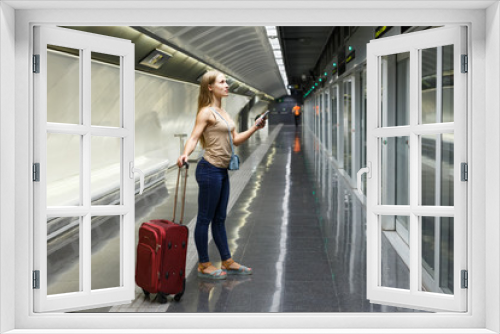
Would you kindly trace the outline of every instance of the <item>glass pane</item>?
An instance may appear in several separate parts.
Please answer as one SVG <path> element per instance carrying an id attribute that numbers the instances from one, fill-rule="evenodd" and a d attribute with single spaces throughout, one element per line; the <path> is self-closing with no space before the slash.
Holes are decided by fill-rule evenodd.
<path id="1" fill-rule="evenodd" d="M 338 121 L 338 117 L 337 96 L 337 90 L 335 89 L 333 94 L 332 103 L 332 154 L 335 159 L 338 159 L 337 153 L 338 151 L 338 142 L 337 138 L 338 134 L 338 128 L 339 126 Z"/>
<path id="2" fill-rule="evenodd" d="M 409 137 L 405 136 L 403 137 L 397 137 L 381 138 L 380 142 L 382 155 L 380 163 L 381 179 L 381 205 L 409 205 L 409 167 Z"/>
<path id="3" fill-rule="evenodd" d="M 397 226 L 402 224 L 409 226 L 409 216 L 380 216 L 381 269 L 380 276 L 381 280 L 380 282 L 381 286 L 404 289 L 410 289 L 410 273 L 409 264 L 410 250 L 409 245 L 404 238 L 397 230 Z"/>
<path id="4" fill-rule="evenodd" d="M 344 169 L 348 174 L 348 175 L 352 176 L 351 156 L 352 152 L 352 133 L 351 129 L 352 127 L 352 86 L 351 82 L 344 82 L 344 95 L 343 99 L 344 107 Z"/>
<path id="5" fill-rule="evenodd" d="M 436 123 L 437 95 L 437 48 L 431 48 L 429 49 L 425 49 L 421 51 L 422 92 L 421 100 L 422 109 L 422 124 L 432 123 Z"/>
<path id="6" fill-rule="evenodd" d="M 81 205 L 80 190 L 80 163 L 81 155 L 80 150 L 81 144 L 81 136 L 64 134 L 47 133 L 47 169 L 46 173 L 47 181 L 47 206 L 56 206 Z"/>
<path id="7" fill-rule="evenodd" d="M 442 61 L 443 67 L 443 102 L 442 100 L 443 117 L 442 122 L 454 122 L 454 50 L 453 45 L 442 46 L 443 52 L 443 57 Z"/>
<path id="8" fill-rule="evenodd" d="M 79 50 L 48 45 L 47 56 L 47 122 L 76 124 L 80 124 L 80 61 Z"/>
<path id="9" fill-rule="evenodd" d="M 80 241 L 80 223 L 81 219 L 78 217 L 58 217 L 47 219 L 47 295 L 75 292 L 80 291 Z"/>
<path id="10" fill-rule="evenodd" d="M 454 205 L 454 134 L 443 134 L 441 135 L 431 135 L 421 136 L 421 159 L 422 163 L 421 167 L 422 175 L 422 196 L 421 201 L 422 205 L 450 206 Z"/>
<path id="11" fill-rule="evenodd" d="M 454 222 L 453 218 L 445 217 L 421 217 L 422 231 L 422 285 L 421 289 L 424 291 L 449 294 L 453 294 L 454 289 L 454 285 L 453 281 L 454 277 L 454 248 Z"/>
<path id="12" fill-rule="evenodd" d="M 441 157 L 441 206 L 454 206 L 454 134 L 442 134 L 441 137 L 442 141 L 441 142 L 442 146 Z"/>
<path id="13" fill-rule="evenodd" d="M 324 117 L 324 121 L 322 125 L 323 129 L 323 142 L 326 148 L 328 144 L 327 141 L 327 130 L 328 122 L 329 122 L 327 109 L 328 107 L 328 94 L 324 94 L 324 101 L 323 103 L 324 109 L 323 113 Z"/>
<path id="14" fill-rule="evenodd" d="M 321 95 L 318 97 L 319 101 L 319 132 L 318 137 L 320 141 L 320 143 L 323 142 L 323 125 L 324 121 L 323 116 L 324 115 L 323 110 L 323 105 Z"/>
<path id="15" fill-rule="evenodd" d="M 381 86 L 380 90 L 381 98 L 381 107 L 380 105 L 382 127 L 399 126 L 409 125 L 410 80 L 410 52 L 405 52 L 381 57 Z"/>
<path id="16" fill-rule="evenodd" d="M 454 116 L 454 65 L 453 60 L 454 56 L 453 45 L 426 49 L 421 50 L 421 74 L 422 72 L 421 93 L 421 114 L 422 124 L 449 122 L 453 122 Z"/>
<path id="17" fill-rule="evenodd" d="M 121 246 L 121 216 L 97 216 L 92 217 L 91 228 L 91 290 L 116 287 L 121 286 L 121 260 L 120 252 Z"/>
<path id="18" fill-rule="evenodd" d="M 121 201 L 121 168 L 120 163 L 122 138 L 93 136 L 91 144 L 92 149 L 91 160 L 91 200 L 93 205 L 120 205 Z"/>
<path id="19" fill-rule="evenodd" d="M 97 126 L 120 127 L 120 110 L 121 106 L 120 89 L 120 57 L 111 55 L 92 52 L 91 79 L 91 124 Z"/>

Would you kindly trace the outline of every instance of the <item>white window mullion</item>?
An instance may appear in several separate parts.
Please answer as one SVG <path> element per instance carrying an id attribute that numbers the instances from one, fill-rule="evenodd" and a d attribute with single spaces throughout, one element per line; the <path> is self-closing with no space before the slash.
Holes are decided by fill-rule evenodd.
<path id="1" fill-rule="evenodd" d="M 378 291 L 380 284 L 380 258 L 381 260 L 379 243 L 380 237 L 379 220 L 378 216 L 374 213 L 374 208 L 380 204 L 380 174 L 379 170 L 380 148 L 379 139 L 373 135 L 373 131 L 379 126 L 380 104 L 380 97 L 379 90 L 381 79 L 381 58 L 372 52 L 369 52 L 372 46 L 368 43 L 367 48 L 367 87 L 373 87 L 367 91 L 367 100 L 371 102 L 367 106 L 367 162 L 371 162 L 372 168 L 372 178 L 367 178 L 367 194 L 366 198 L 367 208 L 366 218 L 367 222 L 366 232 L 367 238 L 367 298 L 374 299 Z"/>
<path id="2" fill-rule="evenodd" d="M 419 125 L 412 129 L 416 134 L 421 135 L 436 135 L 446 133 L 454 133 L 455 131 L 455 127 L 454 123 L 440 123 L 436 124 L 431 124 Z"/>
<path id="3" fill-rule="evenodd" d="M 421 166 L 419 150 L 419 140 L 418 135 L 414 133 L 413 129 L 419 124 L 419 117 L 421 104 L 420 95 L 420 81 L 415 78 L 421 78 L 421 70 L 419 65 L 420 59 L 420 52 L 416 49 L 410 49 L 410 101 L 409 105 L 410 109 L 410 127 L 412 130 L 410 134 L 410 169 L 409 173 L 410 179 L 410 206 L 412 210 L 410 217 L 409 235 L 410 247 L 410 290 L 413 294 L 419 290 L 420 280 L 421 245 L 420 226 L 420 219 L 413 211 L 419 205 L 420 181 L 420 170 Z"/>
<path id="4" fill-rule="evenodd" d="M 443 86 L 442 81 L 442 51 L 443 51 L 442 47 L 437 47 L 436 80 L 436 124 L 441 124 L 443 120 L 442 97 Z M 441 168 L 442 156 L 441 152 L 442 148 L 442 135 L 436 135 L 435 173 L 435 205 L 440 207 L 441 203 Z"/>
<path id="5" fill-rule="evenodd" d="M 81 53 L 82 59 L 81 84 L 82 114 L 81 112 L 82 124 L 87 130 L 82 139 L 82 157 L 81 161 L 82 167 L 82 206 L 89 209 L 91 205 L 91 137 L 90 129 L 91 123 L 91 53 L 90 49 L 84 49 Z M 82 224 L 81 252 L 82 269 L 80 273 L 83 284 L 83 292 L 90 294 L 91 290 L 91 216 L 90 211 L 87 211 L 82 220 Z"/>
<path id="6" fill-rule="evenodd" d="M 441 123 L 439 124 L 430 124 L 411 126 L 405 126 L 389 127 L 379 128 L 372 131 L 375 136 L 382 137 L 394 137 L 409 136 L 410 131 L 418 135 L 436 135 L 446 133 L 455 133 L 455 127 L 454 123 Z"/>
<path id="7" fill-rule="evenodd" d="M 374 135 L 380 138 L 397 137 L 409 136 L 410 134 L 411 128 L 408 126 L 401 126 L 397 127 L 391 127 L 379 128 L 372 131 L 373 135 Z"/>
<path id="8" fill-rule="evenodd" d="M 106 127 L 96 126 L 90 127 L 90 125 L 65 124 L 59 123 L 47 123 L 47 131 L 51 133 L 67 134 L 76 135 L 84 135 L 90 131 L 91 134 L 96 136 L 117 137 L 124 137 L 129 135 L 129 129 Z"/>
<path id="9" fill-rule="evenodd" d="M 377 214 L 378 215 L 386 215 L 407 216 L 411 214 L 411 209 L 409 205 L 378 205 L 373 208 L 373 212 Z"/>
<path id="10" fill-rule="evenodd" d="M 91 291 L 91 218 L 90 214 L 86 214 L 86 215 L 82 217 L 81 228 L 82 238 L 81 236 L 80 251 L 81 256 L 80 263 L 80 279 L 81 291 L 89 295 Z"/>
<path id="11" fill-rule="evenodd" d="M 437 47 L 436 68 L 436 123 L 441 124 L 443 120 L 442 91 L 443 93 L 443 46 Z M 434 236 L 435 234 L 434 243 L 434 291 L 439 291 L 440 274 L 441 270 L 440 262 L 441 224 L 441 217 L 435 217 Z M 442 152 L 442 135 L 436 135 L 435 173 L 435 206 L 441 206 L 441 196 Z"/>
<path id="12" fill-rule="evenodd" d="M 135 54 L 133 46 L 122 58 L 122 65 L 121 75 L 122 77 L 120 90 L 121 94 L 121 126 L 129 132 L 122 140 L 122 151 L 121 155 L 122 163 L 122 168 L 121 179 L 122 185 L 121 202 L 127 210 L 127 214 L 121 216 L 121 228 L 122 232 L 121 243 L 121 256 L 120 260 L 121 268 L 121 285 L 127 289 L 126 295 L 133 299 L 135 295 L 135 284 L 134 280 L 135 270 L 135 246 L 134 248 L 135 240 L 135 178 L 130 179 L 130 162 L 134 161 L 135 153 L 134 128 L 135 130 L 135 114 L 134 109 L 135 103 L 134 84 Z"/>

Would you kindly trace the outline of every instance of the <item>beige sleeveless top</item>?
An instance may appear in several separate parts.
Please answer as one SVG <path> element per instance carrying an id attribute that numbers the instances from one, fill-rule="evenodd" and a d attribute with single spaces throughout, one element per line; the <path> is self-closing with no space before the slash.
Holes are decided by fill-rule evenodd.
<path id="1" fill-rule="evenodd" d="M 203 136 L 205 143 L 205 152 L 203 157 L 211 164 L 219 168 L 226 168 L 228 167 L 232 152 L 231 147 L 227 123 L 224 119 L 210 108 L 216 119 L 215 124 L 207 126 L 203 132 Z M 236 127 L 231 118 L 228 122 L 231 132 Z"/>

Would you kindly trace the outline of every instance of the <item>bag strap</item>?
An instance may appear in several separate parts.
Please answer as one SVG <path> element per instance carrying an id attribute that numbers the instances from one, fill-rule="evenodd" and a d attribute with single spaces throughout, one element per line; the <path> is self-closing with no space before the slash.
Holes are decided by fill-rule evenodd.
<path id="1" fill-rule="evenodd" d="M 228 132 L 231 146 L 232 153 L 234 156 L 234 150 L 232 137 L 229 125 L 227 121 L 215 110 L 216 109 L 212 107 L 208 107 L 217 114 L 226 124 L 228 128 Z"/>

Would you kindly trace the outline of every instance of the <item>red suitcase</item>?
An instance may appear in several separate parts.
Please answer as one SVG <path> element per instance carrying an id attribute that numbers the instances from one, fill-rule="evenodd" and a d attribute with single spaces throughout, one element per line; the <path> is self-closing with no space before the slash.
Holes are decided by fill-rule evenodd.
<path id="1" fill-rule="evenodd" d="M 174 222 L 176 211 L 181 169 L 179 169 L 175 194 L 174 209 L 174 216 L 172 221 L 164 220 L 153 220 L 143 223 L 139 230 L 139 242 L 137 248 L 136 274 L 135 276 L 136 284 L 143 289 L 147 297 L 151 293 L 157 293 L 157 297 L 162 304 L 166 302 L 166 295 L 170 294 L 174 294 L 174 300 L 179 301 L 185 290 L 185 275 L 186 259 L 188 236 L 188 228 L 182 224 L 184 212 L 187 179 L 188 173 L 188 164 L 186 164 L 184 182 L 184 188 L 181 212 L 181 217 L 178 224 Z"/>

